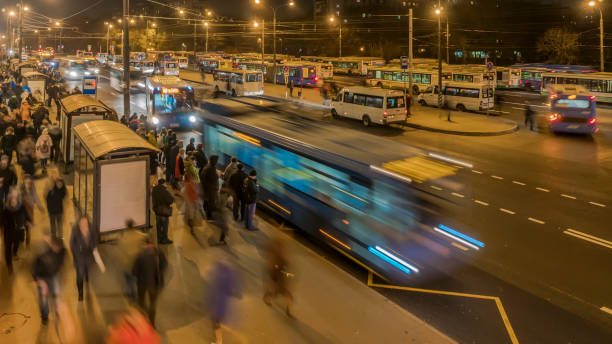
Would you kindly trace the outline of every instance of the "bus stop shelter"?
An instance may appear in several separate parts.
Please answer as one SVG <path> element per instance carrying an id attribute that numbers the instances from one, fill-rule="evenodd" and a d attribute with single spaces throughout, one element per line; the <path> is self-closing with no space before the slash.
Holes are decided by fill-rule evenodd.
<path id="1" fill-rule="evenodd" d="M 135 228 L 148 228 L 150 212 L 150 154 L 161 151 L 127 127 L 117 122 L 105 120 L 97 120 L 80 124 L 74 127 L 74 170 L 73 201 L 80 214 L 87 216 L 93 228 L 101 235 L 125 229 L 126 219 L 133 219 Z"/>
<path id="2" fill-rule="evenodd" d="M 74 150 L 72 134 L 72 128 L 83 123 L 95 120 L 113 120 L 117 121 L 117 115 L 114 110 L 102 102 L 89 95 L 77 94 L 65 97 L 60 100 L 61 116 L 60 123 L 60 127 L 62 131 L 62 139 L 60 143 L 60 150 L 66 166 L 74 160 Z"/>

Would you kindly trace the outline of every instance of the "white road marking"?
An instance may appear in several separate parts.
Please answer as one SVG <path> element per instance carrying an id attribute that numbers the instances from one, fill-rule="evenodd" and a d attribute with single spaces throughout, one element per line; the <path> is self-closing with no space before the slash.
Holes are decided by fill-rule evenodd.
<path id="1" fill-rule="evenodd" d="M 590 201 L 588 203 L 592 205 L 594 205 L 600 207 L 606 207 L 606 205 L 604 204 L 599 203 Z"/>
<path id="2" fill-rule="evenodd" d="M 478 200 L 474 200 L 475 203 L 485 206 L 486 206 L 490 205 L 486 202 Z"/>
<path id="3" fill-rule="evenodd" d="M 512 109 L 522 110 L 526 110 L 524 108 L 514 107 L 512 107 Z"/>
<path id="4" fill-rule="evenodd" d="M 512 182 L 515 184 L 523 186 L 527 185 L 526 184 L 518 181 L 513 180 Z"/>
<path id="5" fill-rule="evenodd" d="M 505 178 L 498 176 L 495 175 L 490 176 L 495 179 L 502 180 Z"/>
<path id="6" fill-rule="evenodd" d="M 528 220 L 539 224 L 545 224 L 545 222 L 538 219 L 532 218 L 533 217 L 528 217 Z"/>
<path id="7" fill-rule="evenodd" d="M 581 232 L 570 228 L 568 228 L 562 233 L 573 236 L 580 239 L 587 241 L 612 249 L 612 242 L 598 237 Z"/>
<path id="8" fill-rule="evenodd" d="M 472 170 L 473 173 L 479 174 L 483 174 L 483 172 L 476 170 Z"/>
<path id="9" fill-rule="evenodd" d="M 600 310 L 601 310 L 611 315 L 612 315 L 612 309 L 609 308 L 604 306 L 605 307 L 601 307 Z"/>
<path id="10" fill-rule="evenodd" d="M 550 190 L 544 188 L 538 187 L 536 187 L 536 191 L 537 190 L 544 192 L 550 192 Z"/>
<path id="11" fill-rule="evenodd" d="M 451 194 L 454 196 L 461 198 L 462 198 L 466 197 L 462 194 L 453 192 Z"/>
<path id="12" fill-rule="evenodd" d="M 514 215 L 515 213 L 516 212 L 503 208 L 499 208 L 499 210 L 508 214 Z"/>
<path id="13" fill-rule="evenodd" d="M 433 185 L 429 186 L 434 189 L 440 191 L 444 189 L 441 188 Z"/>
<path id="14" fill-rule="evenodd" d="M 565 194 L 561 194 L 561 196 L 567 198 L 576 200 L 575 199 L 577 198 L 574 196 Z"/>
<path id="15" fill-rule="evenodd" d="M 456 247 L 464 251 L 466 251 L 469 249 L 461 245 L 454 242 L 452 242 L 451 245 Z"/>

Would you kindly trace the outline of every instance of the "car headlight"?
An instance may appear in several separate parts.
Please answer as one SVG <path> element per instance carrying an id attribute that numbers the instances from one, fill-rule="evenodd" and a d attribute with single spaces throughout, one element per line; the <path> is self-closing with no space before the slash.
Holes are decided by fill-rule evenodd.
<path id="1" fill-rule="evenodd" d="M 158 123 L 159 125 L 159 119 L 157 117 L 153 117 L 152 120 L 153 124 L 157 125 Z"/>
<path id="2" fill-rule="evenodd" d="M 97 73 L 95 74 L 99 73 L 99 69 L 94 69 L 94 73 Z"/>
<path id="3" fill-rule="evenodd" d="M 191 123 L 195 123 L 196 121 L 196 117 L 192 115 L 190 117 L 189 115 L 189 120 Z"/>
<path id="4" fill-rule="evenodd" d="M 86 75 L 90 75 L 90 72 L 87 71 L 83 73 Z"/>
<path id="5" fill-rule="evenodd" d="M 68 73 L 70 74 L 69 75 L 74 77 L 77 76 L 77 73 L 73 71 L 72 71 Z"/>

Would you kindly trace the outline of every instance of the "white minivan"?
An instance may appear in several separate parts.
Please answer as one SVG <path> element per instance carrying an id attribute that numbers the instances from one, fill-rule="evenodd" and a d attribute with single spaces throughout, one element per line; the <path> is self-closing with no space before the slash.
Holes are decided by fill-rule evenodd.
<path id="1" fill-rule="evenodd" d="M 331 113 L 334 118 L 346 117 L 360 120 L 364 126 L 369 126 L 372 124 L 377 124 L 386 125 L 392 123 L 405 122 L 407 117 L 406 99 L 403 92 L 378 88 L 373 88 L 360 86 L 344 88 L 331 103 Z"/>
<path id="2" fill-rule="evenodd" d="M 179 57 L 177 58 L 178 64 L 180 69 L 184 69 L 188 68 L 188 58 L 186 57 Z"/>
<path id="3" fill-rule="evenodd" d="M 443 83 L 443 103 L 446 107 L 460 111 L 482 111 L 494 108 L 494 99 L 493 86 L 486 83 L 452 82 Z M 438 106 L 438 86 L 436 85 L 419 94 L 418 101 L 421 105 L 427 105 Z"/>

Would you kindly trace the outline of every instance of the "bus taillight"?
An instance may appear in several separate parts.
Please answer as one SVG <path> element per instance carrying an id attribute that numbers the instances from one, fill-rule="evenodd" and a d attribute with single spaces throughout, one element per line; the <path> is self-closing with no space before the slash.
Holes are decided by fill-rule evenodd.
<path id="1" fill-rule="evenodd" d="M 595 100 L 596 98 L 596 96 L 594 95 L 592 95 L 590 96 L 589 97 L 590 100 Z"/>
<path id="2" fill-rule="evenodd" d="M 313 82 L 317 82 L 318 80 L 318 76 L 314 76 L 313 80 L 315 81 Z"/>
<path id="3" fill-rule="evenodd" d="M 596 121 L 597 121 L 596 117 L 593 117 L 589 119 L 588 122 L 591 125 L 595 125 Z"/>
<path id="4" fill-rule="evenodd" d="M 560 120 L 561 118 L 561 116 L 559 114 L 555 113 L 548 115 L 548 118 L 550 122 L 554 122 Z"/>

